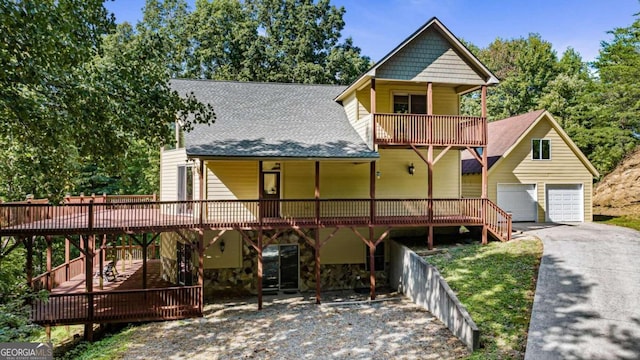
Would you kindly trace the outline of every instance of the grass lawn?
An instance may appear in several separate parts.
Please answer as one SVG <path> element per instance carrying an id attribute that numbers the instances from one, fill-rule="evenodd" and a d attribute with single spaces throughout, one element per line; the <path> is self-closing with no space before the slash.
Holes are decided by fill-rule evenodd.
<path id="1" fill-rule="evenodd" d="M 62 357 L 55 357 L 58 359 L 84 359 L 88 360 L 99 359 L 118 359 L 124 357 L 131 343 L 130 338 L 133 334 L 135 330 L 135 327 L 128 327 L 118 331 L 113 334 L 109 334 L 100 340 L 92 343 L 84 342 L 80 343 L 70 350 L 65 353 Z"/>
<path id="2" fill-rule="evenodd" d="M 493 242 L 485 246 L 477 244 L 450 248 L 448 252 L 425 257 L 427 261 L 438 268 L 480 329 L 482 347 L 468 358 L 473 359 L 523 359 L 526 345 L 528 327 L 532 308 L 538 267 L 542 254 L 542 241 L 535 239 L 522 239 L 504 243 Z"/>
<path id="3" fill-rule="evenodd" d="M 640 216 L 637 215 L 633 216 L 626 215 L 620 216 L 612 216 L 598 215 L 594 215 L 594 221 L 599 222 L 606 224 L 621 226 L 631 228 L 640 231 Z"/>

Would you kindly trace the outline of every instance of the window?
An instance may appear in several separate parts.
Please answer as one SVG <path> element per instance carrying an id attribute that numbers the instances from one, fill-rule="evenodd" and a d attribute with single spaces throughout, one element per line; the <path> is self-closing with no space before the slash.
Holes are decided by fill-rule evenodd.
<path id="1" fill-rule="evenodd" d="M 532 139 L 532 160 L 550 160 L 550 139 Z"/>
<path id="2" fill-rule="evenodd" d="M 426 114 L 427 111 L 426 106 L 426 95 L 394 95 L 393 113 Z"/>
<path id="3" fill-rule="evenodd" d="M 191 213 L 193 210 L 193 204 L 192 202 L 194 193 L 193 180 L 193 167 L 185 165 L 178 165 L 177 180 L 178 185 L 177 194 L 177 201 L 189 201 L 188 203 L 184 203 L 179 205 L 179 211 L 182 213 Z"/>
<path id="4" fill-rule="evenodd" d="M 385 271 L 385 243 L 381 243 L 377 245 L 374 256 L 374 261 L 375 271 Z M 365 246 L 366 269 L 368 271 L 370 267 L 369 247 Z"/>

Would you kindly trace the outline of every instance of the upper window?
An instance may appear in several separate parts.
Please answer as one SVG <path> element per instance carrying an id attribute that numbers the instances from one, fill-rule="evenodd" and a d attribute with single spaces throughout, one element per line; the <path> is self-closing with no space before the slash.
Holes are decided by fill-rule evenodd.
<path id="1" fill-rule="evenodd" d="M 426 102 L 426 95 L 394 95 L 393 113 L 426 114 L 427 110 Z"/>
<path id="2" fill-rule="evenodd" d="M 550 160 L 550 139 L 532 139 L 532 160 Z"/>

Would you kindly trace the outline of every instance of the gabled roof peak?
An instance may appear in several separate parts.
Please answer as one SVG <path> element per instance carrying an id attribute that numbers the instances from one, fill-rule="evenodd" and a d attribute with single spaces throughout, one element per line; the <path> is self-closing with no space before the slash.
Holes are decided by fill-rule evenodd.
<path id="1" fill-rule="evenodd" d="M 346 93 L 351 92 L 354 88 L 358 88 L 371 78 L 376 76 L 376 71 L 408 45 L 421 35 L 430 29 L 435 29 L 451 46 L 471 66 L 483 77 L 486 85 L 491 85 L 499 83 L 498 78 L 476 57 L 471 52 L 443 23 L 437 17 L 433 17 L 409 36 L 374 65 L 345 89 L 335 100 L 341 100 Z"/>

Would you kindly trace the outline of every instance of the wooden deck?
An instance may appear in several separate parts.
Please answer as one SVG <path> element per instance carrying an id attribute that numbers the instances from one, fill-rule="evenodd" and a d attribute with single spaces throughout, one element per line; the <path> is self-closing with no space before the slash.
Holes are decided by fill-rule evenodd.
<path id="1" fill-rule="evenodd" d="M 34 323 L 45 325 L 62 325 L 92 323 L 106 323 L 152 321 L 178 319 L 201 316 L 201 288 L 197 286 L 177 287 L 161 278 L 161 264 L 159 260 L 148 260 L 147 289 L 141 289 L 143 280 L 142 260 L 135 260 L 132 265 L 127 265 L 126 270 L 118 275 L 116 281 L 104 282 L 101 290 L 99 278 L 93 277 L 95 291 L 87 293 L 84 274 L 79 275 L 53 289 L 48 300 L 36 301 L 32 304 L 31 318 Z"/>
<path id="2" fill-rule="evenodd" d="M 428 226 L 481 225 L 485 223 L 496 236 L 508 240 L 510 235 L 511 217 L 488 199 L 283 199 L 263 200 L 221 200 L 125 203 L 119 204 L 100 203 L 55 205 L 45 204 L 0 204 L 0 236 L 67 235 L 96 233 L 109 234 L 157 232 L 196 228 L 218 230 L 227 229 L 286 228 L 360 226 Z"/>

